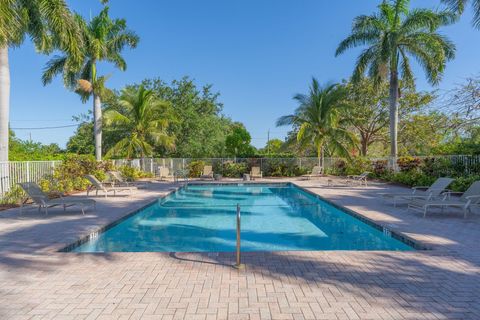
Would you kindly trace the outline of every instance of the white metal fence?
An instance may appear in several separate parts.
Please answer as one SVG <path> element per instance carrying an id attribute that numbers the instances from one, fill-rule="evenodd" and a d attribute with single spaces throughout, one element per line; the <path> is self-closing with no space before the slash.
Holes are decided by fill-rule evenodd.
<path id="1" fill-rule="evenodd" d="M 194 161 L 202 161 L 207 165 L 211 165 L 215 168 L 221 167 L 225 163 L 244 163 L 251 167 L 252 166 L 259 166 L 263 172 L 270 166 L 276 164 L 294 165 L 299 167 L 301 169 L 311 170 L 314 166 L 319 165 L 319 159 L 310 157 L 303 157 L 299 158 L 151 158 L 127 160 L 123 159 L 117 160 L 113 160 L 114 165 L 117 166 L 127 165 L 153 174 L 157 174 L 160 167 L 166 167 L 172 172 L 176 170 L 184 170 L 188 169 L 190 163 Z M 337 158 L 324 158 L 324 167 L 327 168 L 333 166 Z"/>
<path id="2" fill-rule="evenodd" d="M 290 165 L 294 165 L 303 170 L 311 170 L 314 166 L 319 164 L 319 158 L 314 158 L 300 157 L 298 158 L 152 158 L 128 160 L 113 160 L 114 166 L 126 165 L 134 167 L 153 174 L 157 175 L 160 167 L 167 167 L 172 171 L 182 169 L 188 169 L 189 164 L 193 161 L 203 161 L 207 164 L 217 167 L 221 167 L 225 162 L 244 163 L 250 166 L 260 166 L 263 172 L 275 165 L 281 164 Z M 53 174 L 55 167 L 61 163 L 61 161 L 27 161 L 23 162 L 15 161 L 9 162 L 0 162 L 0 198 L 16 184 L 20 182 L 32 181 L 38 182 L 43 178 L 49 175 Z M 419 157 L 424 158 L 446 159 L 453 165 L 457 166 L 457 170 L 461 170 L 467 174 L 478 173 L 480 170 L 480 155 L 468 156 L 470 155 L 448 155 L 450 156 Z M 324 169 L 328 170 L 334 166 L 338 162 L 339 158 L 324 158 Z M 386 160 L 391 164 L 390 158 L 379 158 L 370 160 Z"/>
<path id="3" fill-rule="evenodd" d="M 17 183 L 30 181 L 37 182 L 46 176 L 52 174 L 56 165 L 60 164 L 61 161 L 12 161 L 8 162 L 0 162 L 0 197 L 7 192 Z"/>

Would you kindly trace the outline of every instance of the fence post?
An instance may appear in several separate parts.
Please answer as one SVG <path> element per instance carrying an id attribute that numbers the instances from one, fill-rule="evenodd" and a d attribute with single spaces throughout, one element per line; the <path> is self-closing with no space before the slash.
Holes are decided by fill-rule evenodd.
<path id="1" fill-rule="evenodd" d="M 30 163 L 28 160 L 26 163 L 26 182 L 30 182 Z"/>

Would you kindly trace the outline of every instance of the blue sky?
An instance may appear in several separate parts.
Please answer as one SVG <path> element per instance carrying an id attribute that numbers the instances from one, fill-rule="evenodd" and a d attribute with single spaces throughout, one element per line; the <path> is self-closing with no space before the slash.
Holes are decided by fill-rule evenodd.
<path id="1" fill-rule="evenodd" d="M 141 1 L 111 0 L 111 16 L 127 18 L 128 26 L 142 38 L 137 49 L 124 51 L 129 68 L 124 73 L 102 64 L 100 73 L 112 75 L 107 85 L 118 89 L 126 84 L 137 82 L 149 77 L 159 77 L 168 82 L 187 75 L 195 79 L 199 85 L 210 83 L 221 93 L 220 99 L 225 105 L 224 114 L 237 121 L 243 122 L 251 133 L 254 146 L 261 147 L 266 143 L 269 128 L 271 137 L 283 138 L 289 128 L 275 128 L 275 122 L 278 117 L 292 112 L 296 106 L 292 98 L 293 94 L 306 91 L 312 75 L 322 82 L 341 80 L 350 76 L 358 50 L 353 50 L 337 58 L 333 56 L 337 45 L 349 32 L 352 20 L 356 15 L 373 13 L 380 0 L 341 0 L 337 1 L 317 0 L 248 0 L 236 1 L 214 0 L 145 0 Z M 67 91 L 58 79 L 46 87 L 40 83 L 41 71 L 49 57 L 36 54 L 31 44 L 27 42 L 22 46 L 11 51 L 11 128 L 57 126 L 73 124 L 72 116 L 87 112 L 92 103 L 83 104 L 75 94 Z M 457 45 L 457 58 L 448 65 L 444 79 L 438 89 L 447 90 L 465 78 L 480 72 L 480 30 L 473 29 L 470 24 L 471 12 L 467 12 L 458 24 L 442 29 L 443 33 L 449 36 Z M 55 142 L 64 147 L 75 127 L 51 130 L 15 130 L 17 136 L 47 143 Z M 97 14 L 101 8 L 98 0 L 69 0 L 70 7 L 87 17 Z M 440 0 L 412 0 L 412 6 L 438 8 Z M 415 65 L 418 89 L 430 90 L 421 70 Z"/>

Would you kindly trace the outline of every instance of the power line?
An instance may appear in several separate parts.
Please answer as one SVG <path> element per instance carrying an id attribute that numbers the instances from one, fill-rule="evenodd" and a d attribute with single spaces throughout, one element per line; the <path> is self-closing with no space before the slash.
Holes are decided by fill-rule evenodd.
<path id="1" fill-rule="evenodd" d="M 10 128 L 13 130 L 41 130 L 56 129 L 72 127 L 76 127 L 80 125 L 81 124 L 76 124 L 72 125 L 57 126 L 43 127 L 28 127 Z"/>

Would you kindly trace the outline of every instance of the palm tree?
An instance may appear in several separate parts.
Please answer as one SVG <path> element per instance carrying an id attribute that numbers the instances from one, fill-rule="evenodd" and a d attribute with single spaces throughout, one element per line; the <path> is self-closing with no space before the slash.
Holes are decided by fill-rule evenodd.
<path id="1" fill-rule="evenodd" d="M 349 106 L 345 103 L 346 93 L 344 87 L 334 84 L 328 84 L 322 87 L 314 77 L 308 94 L 298 94 L 293 97 L 300 104 L 293 114 L 280 117 L 277 121 L 277 126 L 293 125 L 296 128 L 298 128 L 297 141 L 302 148 L 313 144 L 316 148 L 319 161 L 319 165 L 323 166 L 323 158 L 324 150 L 328 150 L 330 154 L 336 153 L 342 156 L 349 157 L 348 147 L 354 145 L 355 139 L 352 133 L 345 129 L 343 121 L 340 116 L 342 109 Z"/>
<path id="2" fill-rule="evenodd" d="M 105 87 L 106 76 L 99 77 L 97 71 L 97 63 L 103 61 L 111 62 L 119 69 L 123 71 L 126 69 L 126 63 L 124 59 L 121 55 L 121 51 L 127 46 L 135 48 L 139 40 L 138 36 L 127 28 L 125 19 L 111 19 L 108 14 L 108 7 L 105 7 L 101 12 L 88 23 L 78 14 L 75 15 L 75 20 L 82 34 L 85 55 L 80 68 L 76 68 L 71 62 L 72 56 L 68 54 L 61 56 L 56 56 L 48 62 L 42 78 L 44 84 L 50 83 L 56 75 L 62 73 L 65 85 L 69 88 L 78 92 L 81 96 L 83 101 L 87 101 L 93 95 L 94 130 L 95 142 L 95 155 L 97 160 L 100 161 L 102 157 L 102 116 L 101 101 L 107 91 Z"/>
<path id="3" fill-rule="evenodd" d="M 124 137 L 118 142 L 108 151 L 107 156 L 125 155 L 128 159 L 140 155 L 141 158 L 152 155 L 154 147 L 163 147 L 169 149 L 174 148 L 174 142 L 175 138 L 167 133 L 167 128 L 174 118 L 170 104 L 158 98 L 152 90 L 148 90 L 142 85 L 137 88 L 133 87 L 129 87 L 123 90 L 118 102 L 118 106 L 113 106 L 106 109 L 104 116 L 106 126 L 112 126 L 114 131 L 120 131 Z"/>
<path id="4" fill-rule="evenodd" d="M 61 0 L 54 1 L 50 0 L 3 0 L 0 9 L 0 161 L 8 161 L 8 135 L 10 100 L 10 83 L 9 48 L 19 47 L 27 36 L 32 40 L 38 52 L 49 53 L 56 47 L 69 53 L 72 57 L 72 63 L 79 63 L 81 56 L 81 39 L 75 25 L 74 20 L 65 1 Z"/>
<path id="5" fill-rule="evenodd" d="M 464 12 L 466 5 L 469 0 L 442 0 L 442 2 L 447 4 L 454 12 L 459 12 L 457 13 L 461 14 Z M 472 21 L 473 26 L 478 29 L 480 29 L 480 0 L 470 0 L 472 6 L 474 11 L 474 15 Z"/>
<path id="6" fill-rule="evenodd" d="M 411 68 L 410 57 L 414 58 L 423 68 L 430 83 L 434 85 L 438 84 L 443 74 L 447 61 L 454 58 L 455 46 L 445 37 L 437 32 L 439 27 L 453 23 L 457 17 L 450 11 L 438 12 L 426 9 L 409 9 L 409 0 L 396 0 L 388 1 L 384 0 L 379 6 L 379 12 L 368 16 L 364 15 L 356 17 L 353 23 L 351 35 L 341 42 L 336 51 L 336 57 L 351 48 L 361 46 L 368 46 L 358 57 L 352 79 L 354 83 L 360 81 L 367 68 L 370 76 L 377 85 L 389 75 L 389 88 L 391 157 L 394 162 L 398 153 L 397 145 L 398 119 L 399 80 L 399 73 L 405 84 L 414 87 L 414 76 Z"/>

